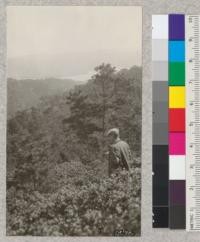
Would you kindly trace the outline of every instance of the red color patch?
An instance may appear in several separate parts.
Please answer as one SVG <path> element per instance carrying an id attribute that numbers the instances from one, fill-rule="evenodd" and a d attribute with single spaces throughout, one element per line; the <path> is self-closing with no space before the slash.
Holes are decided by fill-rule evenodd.
<path id="1" fill-rule="evenodd" d="M 176 108 L 172 109 L 169 109 L 169 132 L 185 132 L 185 109 L 183 108 Z"/>

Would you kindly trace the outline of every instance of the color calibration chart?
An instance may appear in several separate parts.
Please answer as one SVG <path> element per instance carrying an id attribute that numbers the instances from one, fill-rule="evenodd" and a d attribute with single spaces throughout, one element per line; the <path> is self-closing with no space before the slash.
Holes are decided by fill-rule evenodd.
<path id="1" fill-rule="evenodd" d="M 195 15 L 170 14 L 168 15 L 152 15 L 152 60 L 153 122 L 153 145 L 152 149 L 153 163 L 153 228 L 185 229 L 188 231 L 200 231 L 200 17 Z"/>

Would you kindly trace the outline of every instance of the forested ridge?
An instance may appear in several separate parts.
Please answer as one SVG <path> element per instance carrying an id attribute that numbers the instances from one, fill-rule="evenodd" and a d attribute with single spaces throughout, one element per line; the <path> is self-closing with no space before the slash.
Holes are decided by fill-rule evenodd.
<path id="1" fill-rule="evenodd" d="M 21 79 L 23 80 L 17 79 L 9 78 L 7 79 L 8 107 L 8 116 L 9 118 L 14 117 L 17 111 L 21 111 L 30 108 L 34 106 L 35 107 L 41 101 L 39 100 L 49 96 L 55 95 L 59 95 L 70 89 L 72 89 L 75 85 L 80 83 L 80 82 L 69 79 L 46 78 L 40 79 Z"/>
<path id="2" fill-rule="evenodd" d="M 142 71 L 140 67 L 135 66 L 129 69 L 117 70 L 109 64 L 102 64 L 95 68 L 95 74 L 86 84 L 78 85 L 68 92 L 43 98 L 38 105 L 16 113 L 14 117 L 8 119 L 7 128 L 7 235 L 53 235 L 57 236 L 66 235 L 89 235 L 93 236 L 102 235 L 108 236 L 117 235 L 140 235 L 140 218 L 141 158 L 141 85 Z M 125 171 L 119 171 L 119 176 L 108 177 L 108 162 L 104 154 L 107 150 L 108 145 L 106 137 L 107 130 L 117 126 L 120 130 L 121 138 L 129 143 L 133 156 L 133 173 L 131 182 L 132 186 L 127 186 L 128 177 Z"/>

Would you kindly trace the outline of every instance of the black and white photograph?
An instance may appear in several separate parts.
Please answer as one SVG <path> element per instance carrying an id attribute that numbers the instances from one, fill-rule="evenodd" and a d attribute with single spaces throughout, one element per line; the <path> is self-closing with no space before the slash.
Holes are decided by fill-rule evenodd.
<path id="1" fill-rule="evenodd" d="M 7 6 L 7 13 L 7 142 L 6 149 L 7 155 L 6 166 L 6 236 L 141 236 L 141 137 L 142 115 L 142 7 L 137 6 Z"/>

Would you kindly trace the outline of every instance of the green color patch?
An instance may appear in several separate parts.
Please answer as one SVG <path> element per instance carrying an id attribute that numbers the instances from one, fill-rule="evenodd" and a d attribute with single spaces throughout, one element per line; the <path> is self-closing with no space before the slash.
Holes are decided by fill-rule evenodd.
<path id="1" fill-rule="evenodd" d="M 169 65 L 169 85 L 172 86 L 185 86 L 185 62 L 170 62 Z"/>

